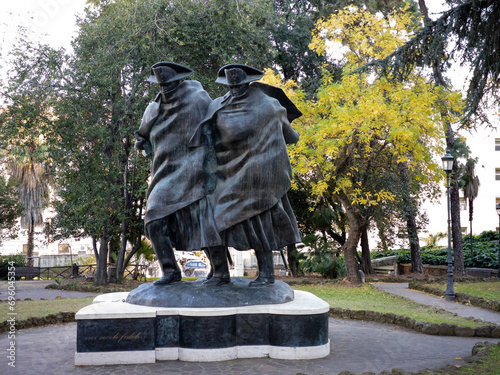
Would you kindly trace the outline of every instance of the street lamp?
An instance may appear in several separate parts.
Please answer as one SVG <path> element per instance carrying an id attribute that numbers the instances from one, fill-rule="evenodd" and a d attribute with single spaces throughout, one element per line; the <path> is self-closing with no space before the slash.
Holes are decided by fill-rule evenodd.
<path id="1" fill-rule="evenodd" d="M 499 238 L 498 245 L 499 243 L 498 260 L 498 270 L 497 277 L 500 278 L 500 203 L 496 206 L 496 210 L 498 217 L 499 215 Z"/>
<path id="2" fill-rule="evenodd" d="M 453 285 L 453 271 L 451 249 L 451 222 L 450 199 L 450 180 L 449 176 L 453 168 L 454 157 L 450 153 L 449 149 L 446 150 L 446 155 L 442 157 L 443 169 L 446 173 L 447 177 L 447 195 L 448 233 L 448 253 L 447 262 L 448 266 L 447 275 L 447 285 L 445 295 L 445 301 L 454 301 L 456 296 Z"/>

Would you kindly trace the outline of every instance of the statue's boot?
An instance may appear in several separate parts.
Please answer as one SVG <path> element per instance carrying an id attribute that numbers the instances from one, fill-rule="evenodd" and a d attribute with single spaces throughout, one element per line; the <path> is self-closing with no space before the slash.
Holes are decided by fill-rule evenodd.
<path id="1" fill-rule="evenodd" d="M 230 277 L 227 256 L 227 248 L 222 246 L 214 247 L 208 249 L 212 266 L 213 272 L 212 277 L 204 282 L 203 285 L 208 286 L 217 286 L 229 283 L 230 281 Z"/>
<path id="2" fill-rule="evenodd" d="M 163 273 L 162 277 L 154 282 L 155 285 L 162 285 L 174 282 L 181 281 L 182 277 L 181 272 L 175 258 L 175 256 L 172 244 L 165 228 L 161 220 L 157 220 L 148 224 L 148 230 L 149 238 L 151 241 L 157 258 L 160 264 Z"/>
<path id="3" fill-rule="evenodd" d="M 273 284 L 275 280 L 274 274 L 274 270 L 273 255 L 272 251 L 256 251 L 255 254 L 256 254 L 259 271 L 259 275 L 254 281 L 250 282 L 249 287 L 256 287 L 266 285 Z"/>
<path id="4" fill-rule="evenodd" d="M 214 271 L 214 267 L 210 254 L 209 249 L 204 249 L 205 254 L 210 264 L 210 270 L 206 277 L 207 280 L 211 279 L 213 276 Z"/>

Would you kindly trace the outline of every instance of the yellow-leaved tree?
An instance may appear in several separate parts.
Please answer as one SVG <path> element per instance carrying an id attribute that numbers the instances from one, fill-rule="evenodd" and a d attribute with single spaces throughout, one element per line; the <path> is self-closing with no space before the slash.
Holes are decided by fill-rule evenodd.
<path id="1" fill-rule="evenodd" d="M 367 74 L 350 74 L 354 70 L 370 61 L 388 55 L 407 40 L 414 23 L 409 13 L 401 11 L 384 18 L 350 6 L 328 19 L 317 23 L 310 49 L 340 61 L 344 65 L 342 79 L 336 81 L 326 70 L 315 101 L 306 101 L 298 90 L 292 91 L 293 83 L 286 83 L 284 89 L 305 115 L 294 121 L 294 128 L 300 133 L 301 139 L 289 151 L 295 174 L 310 183 L 312 196 L 317 203 L 326 198 L 340 203 L 348 219 L 348 236 L 342 248 L 345 258 L 348 279 L 354 283 L 360 282 L 356 249 L 363 231 L 368 229 L 375 215 L 383 216 L 384 207 L 389 207 L 393 201 L 400 201 L 399 207 L 406 206 L 406 211 L 400 215 L 405 219 L 415 215 L 415 195 L 419 194 L 415 187 L 434 183 L 442 177 L 442 172 L 431 156 L 442 151 L 443 127 L 438 106 L 444 103 L 453 110 L 459 110 L 462 104 L 459 94 L 445 91 L 432 85 L 421 72 L 415 71 L 406 83 L 392 82 L 389 77 L 377 80 Z M 265 80 L 277 86 L 279 79 L 268 70 Z"/>

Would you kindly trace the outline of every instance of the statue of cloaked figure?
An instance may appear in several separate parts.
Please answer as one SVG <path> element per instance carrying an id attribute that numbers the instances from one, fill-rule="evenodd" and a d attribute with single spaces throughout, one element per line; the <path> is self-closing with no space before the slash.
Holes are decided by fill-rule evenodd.
<path id="1" fill-rule="evenodd" d="M 206 137 L 200 136 L 201 147 L 189 148 L 188 143 L 204 116 L 212 100 L 198 81 L 186 80 L 180 84 L 180 80 L 193 74 L 192 70 L 182 65 L 170 62 L 161 62 L 153 65 L 148 81 L 159 84 L 161 89 L 154 102 L 150 103 L 144 113 L 140 127 L 135 134 L 136 140 L 135 147 L 151 158 L 151 180 L 147 194 L 145 221 L 145 231 L 152 244 L 164 275 L 154 284 L 167 284 L 181 280 L 181 272 L 177 264 L 173 250 L 199 250 L 222 245 L 213 221 L 213 211 L 206 197 L 214 188 L 213 174 L 206 156 L 207 147 L 205 143 Z M 225 253 L 225 247 L 218 252 Z"/>
<path id="2" fill-rule="evenodd" d="M 251 82 L 262 78 L 263 72 L 249 66 L 238 64 L 230 64 L 221 68 L 218 73 L 217 83 L 229 86 L 229 91 L 225 96 L 215 99 L 210 106 L 201 127 L 207 129 L 213 141 L 217 160 L 217 186 L 210 198 L 213 202 L 215 222 L 224 245 L 240 250 L 255 249 L 259 271 L 257 279 L 251 282 L 250 286 L 259 286 L 274 283 L 273 251 L 288 245 L 300 242 L 300 234 L 294 214 L 286 194 L 291 186 L 292 173 L 286 143 L 297 143 L 299 136 L 290 125 L 291 121 L 302 115 L 281 89 L 261 83 Z M 216 275 L 226 274 L 227 261 L 214 264 Z M 222 258 L 215 252 L 224 251 L 222 247 L 211 251 L 211 257 Z M 228 282 L 228 278 L 217 280 L 220 284 Z"/>

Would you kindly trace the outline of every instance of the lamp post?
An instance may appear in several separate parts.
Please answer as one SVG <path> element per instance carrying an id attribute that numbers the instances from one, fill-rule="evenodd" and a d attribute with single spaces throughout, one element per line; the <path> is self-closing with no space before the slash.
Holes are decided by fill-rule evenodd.
<path id="1" fill-rule="evenodd" d="M 499 243 L 498 260 L 498 270 L 497 277 L 500 278 L 500 203 L 496 206 L 496 210 L 498 217 L 499 215 L 499 238 L 498 245 Z"/>
<path id="2" fill-rule="evenodd" d="M 448 266 L 447 273 L 447 285 L 445 295 L 445 301 L 454 301 L 456 296 L 453 285 L 453 271 L 451 249 L 451 222 L 450 199 L 450 173 L 453 169 L 454 157 L 450 153 L 448 148 L 446 154 L 446 155 L 442 157 L 443 169 L 446 173 L 447 177 L 447 209 L 448 219 L 447 223 L 448 227 L 448 251 L 447 262 Z"/>

